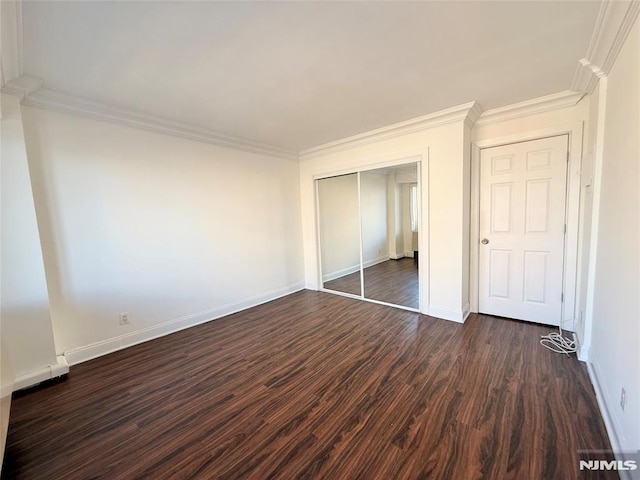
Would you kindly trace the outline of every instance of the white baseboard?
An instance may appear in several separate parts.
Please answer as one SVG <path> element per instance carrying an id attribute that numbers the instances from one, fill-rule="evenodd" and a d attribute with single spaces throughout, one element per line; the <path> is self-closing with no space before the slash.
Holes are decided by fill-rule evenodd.
<path id="1" fill-rule="evenodd" d="M 592 361 L 587 361 L 587 367 L 590 380 L 594 388 L 595 393 L 600 412 L 604 421 L 608 437 L 616 460 L 621 461 L 625 461 L 624 454 L 624 446 L 626 443 L 624 436 L 609 407 L 610 400 L 605 393 L 601 386 L 599 379 L 602 375 L 596 359 L 593 355 L 589 355 Z M 632 475 L 630 471 L 620 470 L 619 475 L 622 480 L 632 479 Z"/>
<path id="2" fill-rule="evenodd" d="M 579 361 L 585 362 L 589 362 L 589 351 L 590 353 L 589 345 L 583 344 L 580 340 L 580 336 L 575 332 L 573 332 L 573 338 L 576 343 L 577 349 L 577 357 Z"/>
<path id="3" fill-rule="evenodd" d="M 389 259 L 396 260 L 398 260 L 402 258 L 405 258 L 405 254 L 403 253 L 399 253 L 401 254 L 391 255 L 390 254 Z"/>
<path id="4" fill-rule="evenodd" d="M 428 311 L 427 315 L 437 318 L 451 321 L 459 323 L 463 323 L 469 314 L 469 309 L 468 304 L 464 310 L 460 310 L 452 309 L 448 307 L 444 307 L 435 305 L 429 305 Z"/>
<path id="5" fill-rule="evenodd" d="M 69 371 L 69 366 L 64 356 L 57 356 L 57 363 L 37 371 L 22 375 L 16 378 L 13 387 L 13 391 L 21 390 L 38 384 L 44 381 L 59 377 L 68 373 Z"/>
<path id="6" fill-rule="evenodd" d="M 333 272 L 323 275 L 323 282 L 327 282 L 354 273 L 358 272 L 360 269 L 360 265 L 359 264 L 352 266 Z M 363 262 L 363 267 L 366 268 L 381 263 L 390 259 L 389 255 L 384 255 L 367 261 Z"/>
<path id="7" fill-rule="evenodd" d="M 470 303 L 468 302 L 463 306 L 462 317 L 462 323 L 464 323 L 470 314 Z"/>
<path id="8" fill-rule="evenodd" d="M 358 264 L 353 266 L 352 266 L 333 272 L 323 275 L 322 280 L 326 282 L 334 280 L 350 274 L 358 272 L 360 269 L 360 265 Z"/>
<path id="9" fill-rule="evenodd" d="M 363 262 L 363 267 L 366 268 L 382 263 L 389 260 L 390 259 L 389 255 L 382 255 L 384 256 L 377 257 L 367 261 Z"/>
<path id="10" fill-rule="evenodd" d="M 182 317 L 157 325 L 132 332 L 100 342 L 64 351 L 64 357 L 71 366 L 138 344 L 229 315 L 276 299 L 304 289 L 304 282 L 299 282 L 292 285 L 263 294 L 227 304 L 216 308 Z"/>

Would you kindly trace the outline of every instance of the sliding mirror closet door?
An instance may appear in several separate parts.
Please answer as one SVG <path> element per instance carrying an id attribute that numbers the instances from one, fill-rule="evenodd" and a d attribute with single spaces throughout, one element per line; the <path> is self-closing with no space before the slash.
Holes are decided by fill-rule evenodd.
<path id="1" fill-rule="evenodd" d="M 317 181 L 317 188 L 319 212 L 319 226 L 321 271 L 323 288 L 339 292 L 360 296 L 362 295 L 361 281 L 360 232 L 360 220 L 358 186 L 358 175 L 354 173 L 340 176 L 321 179 Z"/>
<path id="2" fill-rule="evenodd" d="M 417 163 L 396 166 L 361 172 L 360 185 L 361 218 L 362 226 L 362 247 L 364 290 L 364 298 L 416 309 L 419 309 L 418 244 L 418 202 Z"/>

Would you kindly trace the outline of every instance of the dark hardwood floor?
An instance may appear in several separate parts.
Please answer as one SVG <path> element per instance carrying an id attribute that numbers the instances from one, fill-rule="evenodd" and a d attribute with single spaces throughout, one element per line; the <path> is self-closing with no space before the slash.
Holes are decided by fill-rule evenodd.
<path id="1" fill-rule="evenodd" d="M 419 308 L 418 268 L 413 258 L 403 258 L 398 260 L 388 260 L 364 269 L 364 292 L 366 298 L 414 308 Z M 324 283 L 324 288 L 331 290 L 357 295 L 361 295 L 360 284 L 360 271 Z"/>
<path id="2" fill-rule="evenodd" d="M 583 478 L 578 469 L 578 449 L 610 449 L 585 366 L 572 357 L 552 353 L 538 345 L 539 337 L 549 328 L 474 314 L 462 325 L 388 307 L 319 292 L 303 291 L 258 307 L 72 367 L 66 379 L 14 395 L 3 475 L 7 479 L 213 479 L 323 478 L 332 479 L 560 479 Z"/>

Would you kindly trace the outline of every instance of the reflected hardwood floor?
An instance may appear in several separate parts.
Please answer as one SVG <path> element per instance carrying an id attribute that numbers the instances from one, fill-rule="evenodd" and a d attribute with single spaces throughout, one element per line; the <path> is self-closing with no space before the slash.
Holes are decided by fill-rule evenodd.
<path id="1" fill-rule="evenodd" d="M 318 292 L 302 291 L 263 305 L 72 367 L 68 378 L 14 395 L 2 478 L 23 479 L 214 479 L 322 478 L 333 479 L 506 478 L 523 479 L 580 478 L 577 449 L 610 449 L 585 366 L 574 357 L 555 354 L 539 346 L 538 339 L 549 328 L 474 314 L 462 325 L 402 310 Z"/>
<path id="2" fill-rule="evenodd" d="M 388 260 L 364 269 L 365 297 L 394 304 L 415 308 L 419 308 L 418 268 L 413 258 L 403 258 L 398 260 Z M 356 295 L 360 295 L 360 273 L 356 272 L 325 283 L 323 288 Z"/>
<path id="3" fill-rule="evenodd" d="M 373 266 L 364 269 L 365 297 L 394 304 L 415 308 L 419 308 L 418 266 L 413 258 L 404 258 L 397 260 L 389 260 Z"/>

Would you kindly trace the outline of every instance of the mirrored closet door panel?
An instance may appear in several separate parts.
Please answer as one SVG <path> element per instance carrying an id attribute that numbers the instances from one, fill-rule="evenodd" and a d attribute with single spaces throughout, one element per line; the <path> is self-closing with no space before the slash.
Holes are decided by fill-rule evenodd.
<path id="1" fill-rule="evenodd" d="M 419 164 L 414 162 L 317 180 L 318 224 L 319 229 L 321 281 L 323 289 L 347 294 L 375 301 L 419 310 L 419 197 Z"/>
<path id="2" fill-rule="evenodd" d="M 321 271 L 323 288 L 344 293 L 361 296 L 360 241 L 360 220 L 358 186 L 358 177 L 357 173 L 321 179 L 317 180 Z"/>
<path id="3" fill-rule="evenodd" d="M 419 308 L 418 257 L 418 214 L 417 163 L 414 163 L 360 172 L 360 194 L 362 233 L 362 247 L 364 290 L 364 297 L 370 299 L 417 309 Z"/>

